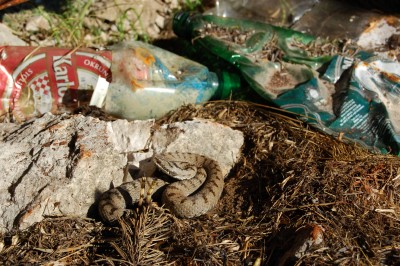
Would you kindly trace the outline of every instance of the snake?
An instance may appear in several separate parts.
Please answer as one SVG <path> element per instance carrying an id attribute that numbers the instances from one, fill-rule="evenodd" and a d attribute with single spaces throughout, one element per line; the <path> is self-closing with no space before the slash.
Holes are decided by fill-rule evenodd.
<path id="1" fill-rule="evenodd" d="M 161 196 L 161 200 L 164 207 L 168 209 L 175 215 L 182 218 L 193 218 L 205 214 L 216 205 L 222 194 L 224 183 L 224 177 L 219 163 L 215 160 L 203 155 L 186 152 L 164 152 L 153 156 L 152 159 L 158 169 L 167 175 L 178 180 L 175 182 L 168 182 L 162 179 L 155 177 L 147 177 L 124 183 L 101 194 L 98 203 L 98 210 L 101 217 L 105 222 L 111 223 L 121 218 L 126 210 L 131 208 L 142 200 L 145 194 L 148 197 Z"/>

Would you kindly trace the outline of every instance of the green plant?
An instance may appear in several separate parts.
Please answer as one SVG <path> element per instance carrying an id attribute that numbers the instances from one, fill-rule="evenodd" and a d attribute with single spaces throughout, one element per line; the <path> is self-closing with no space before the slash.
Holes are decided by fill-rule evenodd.
<path id="1" fill-rule="evenodd" d="M 33 1 L 29 2 L 32 8 L 21 7 L 20 12 L 4 13 L 3 22 L 13 29 L 14 33 L 30 45 L 77 47 L 86 47 L 91 46 L 102 47 L 127 40 L 141 40 L 147 42 L 151 42 L 158 29 L 156 24 L 149 32 L 149 21 L 144 20 L 154 19 L 155 15 L 149 17 L 147 13 L 141 13 L 150 11 L 154 12 L 162 10 L 158 4 L 143 0 L 143 8 L 139 5 L 132 5 L 128 1 L 106 0 L 97 1 L 93 0 L 72 0 L 62 1 L 63 4 L 54 8 L 50 5 L 55 4 L 50 0 L 42 0 L 39 4 L 35 4 Z M 201 10 L 204 8 L 202 0 L 179 0 L 177 6 L 171 6 L 172 9 L 195 10 Z M 49 27 L 41 28 L 36 31 L 30 31 L 26 30 L 27 23 L 37 16 L 44 18 L 48 23 Z M 161 20 L 169 21 L 172 10 L 168 11 L 157 13 L 162 16 Z M 169 8 L 170 4 L 164 3 L 162 8 Z M 112 12 L 109 20 L 107 15 L 111 14 L 106 12 Z M 168 32 L 162 32 L 161 34 L 168 35 Z M 154 11 L 150 8 L 158 8 Z"/>
<path id="2" fill-rule="evenodd" d="M 202 1 L 200 0 L 184 0 L 184 9 L 186 9 L 190 11 L 196 10 L 197 9 L 201 7 L 202 5 Z"/>
<path id="3" fill-rule="evenodd" d="M 120 10 L 121 14 L 118 18 L 116 22 L 117 32 L 117 41 L 121 41 L 129 39 L 142 39 L 145 41 L 149 40 L 148 36 L 145 34 L 140 35 L 138 31 L 145 32 L 145 28 L 143 25 L 141 18 L 141 13 L 134 8 L 129 8 L 124 11 Z M 136 19 L 132 19 L 131 17 L 132 12 Z"/>
<path id="4" fill-rule="evenodd" d="M 41 8 L 41 15 L 45 17 L 49 22 L 51 27 L 50 30 L 49 35 L 55 39 L 58 45 L 62 45 L 75 46 L 84 45 L 84 40 L 85 32 L 87 31 L 84 25 L 84 18 L 88 15 L 90 8 L 94 0 L 90 0 L 86 1 L 69 1 L 65 11 L 63 13 L 59 14 L 51 12 L 47 12 Z"/>

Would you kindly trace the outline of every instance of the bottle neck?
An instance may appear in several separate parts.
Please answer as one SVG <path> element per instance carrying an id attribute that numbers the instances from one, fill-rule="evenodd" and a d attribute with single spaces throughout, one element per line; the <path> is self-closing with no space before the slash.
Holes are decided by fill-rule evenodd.
<path id="1" fill-rule="evenodd" d="M 239 75 L 232 73 L 224 71 L 221 72 L 216 74 L 218 78 L 218 86 L 214 96 L 215 99 L 225 99 L 229 98 L 232 94 L 233 93 L 239 89 L 241 85 L 241 81 Z"/>
<path id="2" fill-rule="evenodd" d="M 173 30 L 176 35 L 183 38 L 189 38 L 191 37 L 192 27 L 192 22 L 197 19 L 200 15 L 201 14 L 195 14 L 195 15 L 190 12 L 183 11 L 179 11 L 174 15 L 173 20 Z"/>

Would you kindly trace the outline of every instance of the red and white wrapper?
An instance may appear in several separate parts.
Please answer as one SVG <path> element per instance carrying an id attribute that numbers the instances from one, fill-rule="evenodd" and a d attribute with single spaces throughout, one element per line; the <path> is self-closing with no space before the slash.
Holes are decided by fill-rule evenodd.
<path id="1" fill-rule="evenodd" d="M 99 92 L 99 86 L 107 87 L 111 79 L 111 69 L 112 55 L 111 51 L 99 51 L 92 49 L 74 49 L 50 47 L 4 46 L 0 48 L 0 116 L 11 111 L 16 121 L 24 121 L 32 117 L 48 112 L 56 113 L 62 111 L 70 111 L 80 105 L 87 104 L 91 101 L 96 105 L 95 99 L 91 99 L 95 88 Z"/>

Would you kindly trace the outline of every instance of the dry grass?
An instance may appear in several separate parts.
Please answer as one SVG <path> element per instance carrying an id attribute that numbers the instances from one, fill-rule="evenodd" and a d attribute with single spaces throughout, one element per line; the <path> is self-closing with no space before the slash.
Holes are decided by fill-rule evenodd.
<path id="1" fill-rule="evenodd" d="M 209 119 L 227 125 L 244 133 L 245 139 L 241 160 L 227 177 L 223 195 L 217 207 L 208 214 L 195 219 L 177 219 L 161 208 L 150 206 L 136 210 L 122 219 L 118 225 L 110 227 L 94 220 L 65 218 L 47 219 L 22 232 L 14 232 L 1 237 L 3 244 L 0 256 L 3 264 L 10 265 L 32 263 L 54 265 L 56 261 L 67 264 L 136 265 L 337 265 L 395 265 L 400 263 L 400 235 L 399 208 L 400 162 L 398 157 L 375 155 L 353 144 L 347 144 L 315 131 L 298 121 L 268 108 L 248 103 L 223 101 L 208 103 L 202 107 L 186 106 L 156 122 L 163 123 L 199 118 Z"/>

